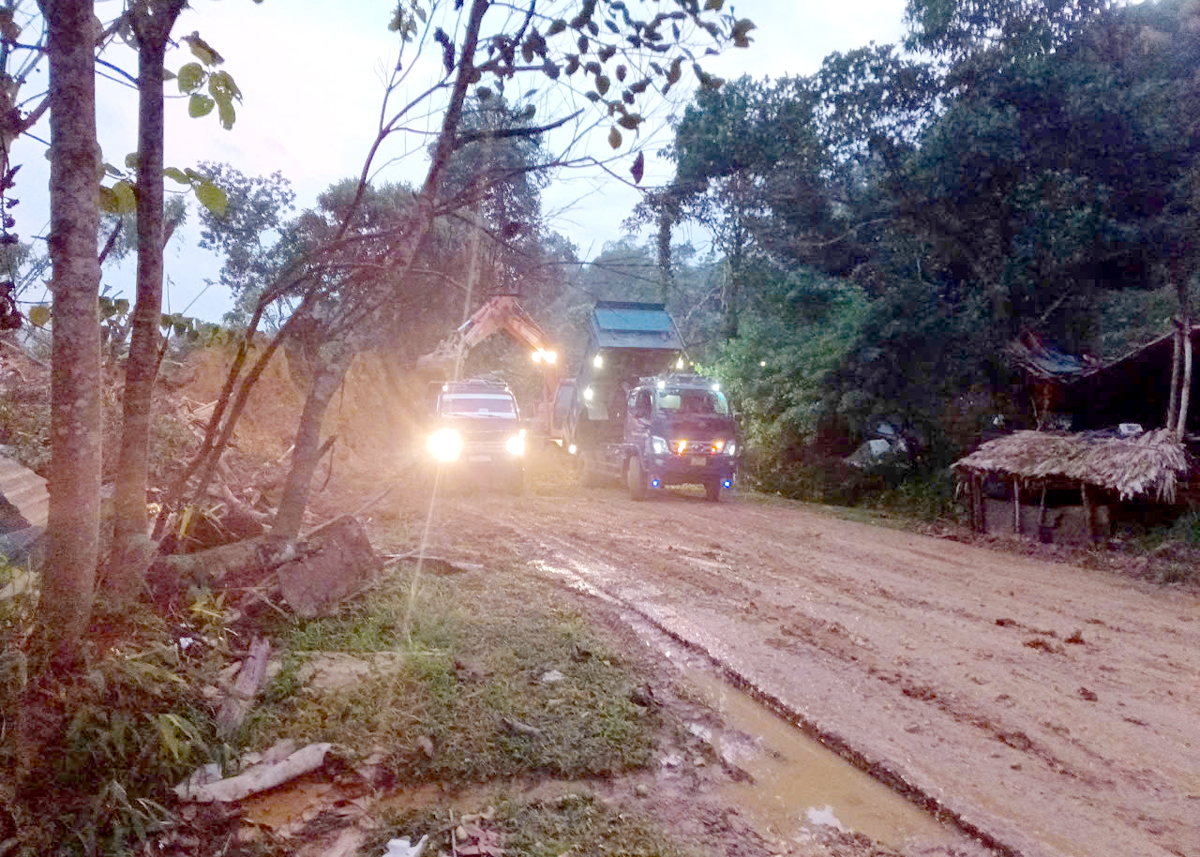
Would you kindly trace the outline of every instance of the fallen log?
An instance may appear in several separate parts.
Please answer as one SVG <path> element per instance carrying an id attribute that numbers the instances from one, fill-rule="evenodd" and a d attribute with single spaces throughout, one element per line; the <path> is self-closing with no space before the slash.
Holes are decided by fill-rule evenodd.
<path id="1" fill-rule="evenodd" d="M 206 766 L 175 787 L 174 791 L 181 800 L 203 803 L 238 801 L 248 796 L 277 786 L 322 767 L 328 752 L 333 746 L 329 743 L 314 743 L 294 752 L 279 760 L 265 760 L 232 777 L 211 780 L 212 768 Z"/>
<path id="2" fill-rule="evenodd" d="M 147 575 L 147 582 L 156 599 L 170 601 L 191 587 L 252 586 L 259 584 L 277 568 L 298 555 L 297 544 L 286 537 L 269 534 L 264 536 L 213 548 L 193 554 L 183 554 L 158 557 L 151 566 Z"/>

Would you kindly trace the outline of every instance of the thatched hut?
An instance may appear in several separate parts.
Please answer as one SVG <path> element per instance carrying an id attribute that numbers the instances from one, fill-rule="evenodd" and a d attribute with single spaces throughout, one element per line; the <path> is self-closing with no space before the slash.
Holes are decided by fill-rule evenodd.
<path id="1" fill-rule="evenodd" d="M 1186 479 L 1191 463 L 1183 444 L 1169 430 L 1161 429 L 1130 437 L 1116 437 L 1099 433 L 1066 433 L 1021 431 L 988 442 L 953 465 L 961 486 L 970 490 L 972 524 L 976 530 L 987 531 L 986 506 L 982 492 L 983 479 L 998 476 L 1011 485 L 1013 502 L 1013 531 L 1023 532 L 1021 489 L 1028 495 L 1041 491 L 1037 524 L 1040 533 L 1045 524 L 1046 491 L 1067 488 L 1079 490 L 1088 534 L 1094 538 L 1096 531 L 1095 500 L 1108 496 L 1123 500 L 1145 498 L 1164 503 L 1174 503 L 1179 480 Z"/>

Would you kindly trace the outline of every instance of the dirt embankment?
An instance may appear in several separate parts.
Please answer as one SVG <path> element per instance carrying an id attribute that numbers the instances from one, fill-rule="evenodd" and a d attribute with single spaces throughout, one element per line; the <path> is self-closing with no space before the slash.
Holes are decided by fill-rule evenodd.
<path id="1" fill-rule="evenodd" d="M 566 483 L 543 482 L 519 501 L 485 494 L 442 497 L 434 507 L 432 540 L 435 550 L 522 555 L 532 569 L 607 595 L 682 640 L 707 652 L 737 678 L 853 761 L 1009 854 L 1049 857 L 1193 855 L 1200 841 L 1200 745 L 1194 728 L 1200 703 L 1200 596 L 1194 588 L 1156 586 L 1120 575 L 840 520 L 794 503 L 741 500 L 718 504 L 680 495 L 635 504 L 616 488 L 585 492 Z"/>

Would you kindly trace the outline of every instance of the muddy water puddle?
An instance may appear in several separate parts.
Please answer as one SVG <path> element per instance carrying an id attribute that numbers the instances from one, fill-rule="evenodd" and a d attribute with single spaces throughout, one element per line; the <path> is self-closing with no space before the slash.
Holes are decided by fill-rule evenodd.
<path id="1" fill-rule="evenodd" d="M 751 779 L 732 782 L 724 787 L 724 797 L 748 817 L 774 830 L 779 835 L 800 842 L 813 838 L 825 827 L 860 833 L 900 851 L 914 845 L 927 847 L 960 844 L 963 837 L 845 760 L 703 666 L 684 664 L 684 675 L 706 704 L 719 713 L 723 722 L 719 729 L 692 723 L 691 733 L 710 743 L 718 756 L 727 764 L 749 775 Z"/>
<path id="2" fill-rule="evenodd" d="M 710 661 L 669 637 L 641 614 L 626 610 L 622 618 L 652 647 L 676 664 L 707 706 L 719 713 L 723 722 L 720 728 L 691 723 L 692 734 L 711 745 L 718 756 L 728 765 L 749 775 L 725 786 L 724 798 L 749 818 L 787 838 L 801 843 L 819 835 L 824 827 L 859 833 L 898 850 L 951 848 L 963 845 L 968 838 L 961 831 L 937 821 L 932 815 L 849 762 L 720 676 Z M 538 561 L 540 572 L 559 578 L 577 590 L 610 602 L 620 602 L 579 572 Z"/>

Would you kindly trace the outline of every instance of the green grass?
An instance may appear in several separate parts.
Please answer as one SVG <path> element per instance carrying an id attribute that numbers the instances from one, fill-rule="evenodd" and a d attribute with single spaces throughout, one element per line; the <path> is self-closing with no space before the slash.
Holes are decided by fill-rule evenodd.
<path id="1" fill-rule="evenodd" d="M 629 808 L 609 806 L 584 793 L 571 792 L 554 799 L 527 801 L 499 795 L 494 803 L 494 816 L 491 820 L 473 822 L 485 829 L 500 832 L 505 857 L 561 857 L 566 854 L 605 857 L 692 857 L 696 852 L 681 847 L 660 833 L 652 820 Z M 424 834 L 430 837 L 425 850 L 426 854 L 451 853 L 451 840 L 458 816 L 443 810 L 397 811 L 388 818 L 363 853 L 380 853 L 389 839 L 407 835 L 414 844 Z"/>
<path id="2" fill-rule="evenodd" d="M 566 609 L 530 607 L 539 602 L 522 579 L 494 571 L 482 578 L 424 576 L 414 588 L 411 568 L 395 575 L 361 602 L 334 618 L 295 623 L 279 630 L 288 654 L 242 737 L 246 745 L 264 746 L 284 736 L 303 741 L 335 741 L 365 755 L 381 747 L 390 752 L 388 763 L 398 779 L 405 782 L 479 783 L 536 773 L 568 778 L 614 775 L 648 763 L 653 747 L 653 717 L 631 701 L 628 692 L 638 682 L 630 669 L 589 631 L 580 615 Z M 304 666 L 330 651 L 368 656 L 379 651 L 396 655 L 345 690 L 317 695 L 299 685 Z M 402 634 L 414 590 L 411 634 Z M 542 681 L 551 670 L 563 674 L 561 682 Z"/>

